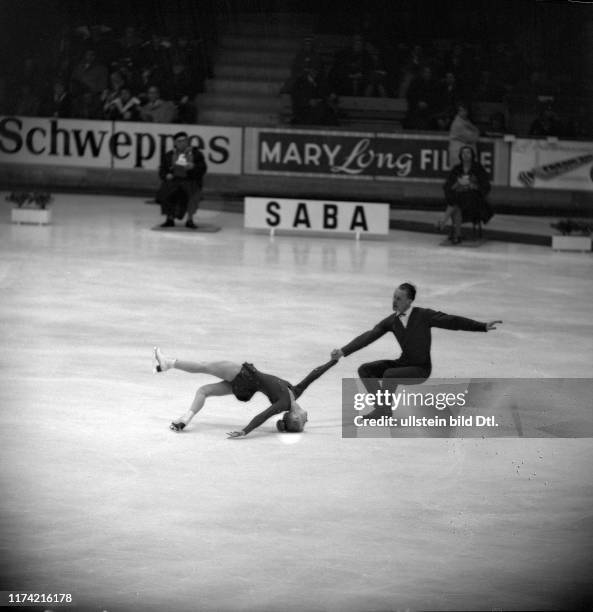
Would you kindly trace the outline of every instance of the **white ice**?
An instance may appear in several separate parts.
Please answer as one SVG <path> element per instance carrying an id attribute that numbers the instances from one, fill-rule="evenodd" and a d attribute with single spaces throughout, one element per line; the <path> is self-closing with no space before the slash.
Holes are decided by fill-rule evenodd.
<path id="1" fill-rule="evenodd" d="M 341 377 L 353 377 L 360 362 L 396 355 L 394 339 L 386 338 L 344 360 L 311 387 L 301 399 L 311 418 L 304 435 L 278 435 L 272 420 L 244 439 L 227 440 L 225 432 L 242 427 L 267 404 L 262 396 L 245 405 L 230 397 L 211 400 L 183 434 L 173 434 L 167 424 L 186 410 L 197 387 L 212 378 L 175 371 L 156 376 L 151 374 L 151 349 L 158 343 L 168 355 L 193 359 L 247 361 L 294 382 L 329 357 L 329 353 L 389 314 L 394 285 L 409 279 L 419 286 L 417 304 L 481 320 L 503 319 L 504 325 L 487 335 L 437 330 L 433 335 L 433 377 L 592 377 L 592 256 L 560 253 L 545 247 L 490 242 L 478 249 L 442 249 L 437 235 L 393 231 L 386 241 L 372 241 L 296 236 L 269 236 L 243 231 L 240 215 L 201 209 L 198 220 L 221 224 L 220 234 L 150 231 L 160 220 L 158 209 L 139 198 L 55 194 L 53 225 L 46 227 L 10 225 L 10 207 L 1 193 L 0 222 L 0 516 L 2 589 L 72 593 L 79 610 L 310 611 L 551 609 L 584 607 L 591 601 L 593 456 L 591 439 L 341 439 Z"/>

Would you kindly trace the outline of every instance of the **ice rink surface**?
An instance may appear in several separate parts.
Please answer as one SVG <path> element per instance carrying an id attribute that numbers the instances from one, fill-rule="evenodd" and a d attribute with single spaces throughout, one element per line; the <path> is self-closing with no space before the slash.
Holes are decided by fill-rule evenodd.
<path id="1" fill-rule="evenodd" d="M 137 198 L 56 194 L 51 227 L 11 225 L 10 206 L 0 193 L 0 471 L 1 589 L 72 593 L 76 606 L 52 609 L 95 611 L 254 611 L 521 610 L 589 609 L 592 604 L 593 450 L 590 438 L 442 439 L 341 439 L 341 378 L 355 376 L 360 363 L 399 354 L 392 335 L 343 360 L 307 390 L 301 401 L 310 418 L 305 434 L 276 434 L 274 418 L 244 439 L 227 439 L 225 433 L 242 427 L 267 404 L 261 394 L 245 405 L 230 397 L 211 399 L 182 435 L 169 431 L 168 422 L 186 412 L 197 386 L 214 379 L 175 371 L 153 376 L 151 353 L 157 343 L 171 356 L 200 360 L 251 361 L 260 369 L 296 382 L 342 345 L 389 314 L 394 286 L 408 280 L 418 285 L 417 305 L 481 320 L 503 319 L 504 324 L 491 334 L 433 331 L 433 377 L 592 377 L 593 365 L 593 260 L 590 255 L 558 253 L 544 247 L 490 242 L 477 249 L 442 249 L 438 235 L 398 232 L 381 241 L 292 236 L 270 237 L 242 230 L 242 216 L 203 209 L 196 220 L 222 225 L 219 234 L 150 231 L 160 220 L 158 209 Z"/>

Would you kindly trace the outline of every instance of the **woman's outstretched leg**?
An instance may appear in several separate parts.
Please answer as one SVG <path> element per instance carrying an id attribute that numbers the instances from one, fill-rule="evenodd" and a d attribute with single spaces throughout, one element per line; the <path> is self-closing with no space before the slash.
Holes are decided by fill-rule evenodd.
<path id="1" fill-rule="evenodd" d="M 176 369 L 191 373 L 203 373 L 215 376 L 229 382 L 235 378 L 241 369 L 241 365 L 228 361 L 204 362 L 199 362 L 166 357 L 162 352 L 159 347 L 154 347 L 154 356 L 157 363 L 155 368 L 155 372 L 165 372 L 170 369 Z"/>
<path id="2" fill-rule="evenodd" d="M 182 431 L 189 423 L 198 412 L 202 409 L 207 398 L 213 396 L 222 396 L 232 394 L 232 389 L 230 383 L 225 381 L 204 385 L 198 389 L 188 411 L 182 416 L 171 423 L 170 428 L 175 431 Z"/>

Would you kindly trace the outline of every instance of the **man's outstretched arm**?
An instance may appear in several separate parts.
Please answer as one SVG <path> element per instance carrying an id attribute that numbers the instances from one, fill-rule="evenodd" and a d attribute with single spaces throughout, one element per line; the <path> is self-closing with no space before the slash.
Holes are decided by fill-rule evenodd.
<path id="1" fill-rule="evenodd" d="M 445 313 L 441 312 L 432 311 L 429 320 L 431 326 L 444 329 L 478 332 L 485 332 L 496 329 L 496 325 L 503 322 L 499 320 L 486 322 L 481 322 L 467 318 L 454 315 L 449 315 Z"/>
<path id="2" fill-rule="evenodd" d="M 347 356 L 361 349 L 375 341 L 392 329 L 392 322 L 394 315 L 390 315 L 390 316 L 381 321 L 373 328 L 358 336 L 340 349 L 334 349 L 331 354 L 332 359 L 338 358 L 342 356 Z"/>

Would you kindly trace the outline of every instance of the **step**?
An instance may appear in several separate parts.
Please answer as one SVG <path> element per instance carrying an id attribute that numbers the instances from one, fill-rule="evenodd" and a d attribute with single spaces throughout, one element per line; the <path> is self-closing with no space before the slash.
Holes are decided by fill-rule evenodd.
<path id="1" fill-rule="evenodd" d="M 279 114 L 281 107 L 280 97 L 261 96 L 246 94 L 234 96 L 229 96 L 225 94 L 206 93 L 198 95 L 197 104 L 200 110 L 209 108 L 225 110 L 232 110 L 238 112 L 255 112 L 272 113 Z"/>
<path id="2" fill-rule="evenodd" d="M 278 116 L 273 113 L 241 112 L 237 112 L 228 110 L 210 109 L 206 109 L 199 112 L 199 121 L 201 125 L 238 126 L 267 126 L 271 127 L 279 124 Z"/>
<path id="3" fill-rule="evenodd" d="M 290 38 L 284 37 L 267 37 L 263 38 L 259 36 L 244 36 L 227 34 L 222 37 L 218 45 L 219 49 L 223 50 L 235 50 L 240 49 L 257 51 L 258 50 L 283 51 L 289 52 L 296 54 L 302 45 L 304 36 L 295 36 Z"/>
<path id="4" fill-rule="evenodd" d="M 213 94 L 240 95 L 250 94 L 257 95 L 278 96 L 283 83 L 282 81 L 271 80 L 241 79 L 231 79 L 218 78 L 206 80 L 206 93 Z"/>
<path id="5" fill-rule="evenodd" d="M 303 37 L 309 33 L 311 29 L 309 26 L 296 23 L 280 23 L 258 22 L 232 22 L 225 25 L 223 31 L 227 34 L 233 34 L 243 36 L 280 37 L 286 37 L 290 38 Z"/>
<path id="6" fill-rule="evenodd" d="M 290 65 L 286 66 L 246 66 L 241 63 L 236 64 L 220 64 L 215 67 L 215 71 L 217 78 L 234 79 L 242 79 L 265 80 L 274 81 L 282 83 L 290 76 Z"/>
<path id="7" fill-rule="evenodd" d="M 263 66 L 291 66 L 295 54 L 289 51 L 251 50 L 232 50 L 226 49 L 220 51 L 216 57 L 216 65 L 229 64 L 245 64 Z"/>
<path id="8" fill-rule="evenodd" d="M 315 19 L 314 15 L 308 12 L 294 11 L 267 11 L 258 10 L 254 11 L 233 12 L 232 19 L 244 22 L 259 22 L 263 20 L 279 23 L 284 22 L 292 23 L 296 21 L 302 22 L 313 23 Z"/>

